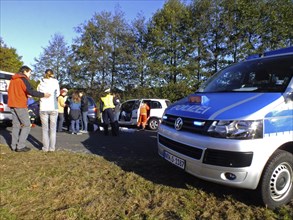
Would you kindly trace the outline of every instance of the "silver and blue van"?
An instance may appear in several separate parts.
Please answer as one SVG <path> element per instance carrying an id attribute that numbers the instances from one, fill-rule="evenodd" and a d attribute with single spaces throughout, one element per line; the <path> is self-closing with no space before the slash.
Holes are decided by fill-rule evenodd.
<path id="1" fill-rule="evenodd" d="M 189 173 L 201 179 L 229 186 L 242 188 L 259 190 L 264 204 L 273 209 L 291 201 L 293 197 L 293 47 L 291 47 L 265 53 L 260 57 L 251 57 L 245 61 L 230 66 L 215 74 L 194 93 L 178 101 L 167 108 L 163 116 L 163 120 L 159 127 L 157 138 L 158 142 L 158 152 L 160 156 Z"/>

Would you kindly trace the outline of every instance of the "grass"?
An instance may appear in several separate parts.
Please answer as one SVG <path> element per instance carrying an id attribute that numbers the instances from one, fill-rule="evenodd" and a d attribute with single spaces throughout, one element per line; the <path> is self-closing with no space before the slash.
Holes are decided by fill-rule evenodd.
<path id="1" fill-rule="evenodd" d="M 227 220 L 248 219 L 292 219 L 293 213 L 293 202 L 274 211 L 259 205 L 248 204 L 230 195 L 226 192 L 223 196 L 218 190 L 222 188 L 212 184 L 207 186 L 213 190 L 207 190 L 187 180 L 185 187 L 172 186 L 171 184 L 163 184 L 167 181 L 175 181 L 168 171 L 164 170 L 169 164 L 161 168 L 157 166 L 163 162 L 157 158 L 150 162 L 153 166 L 144 168 L 146 161 L 133 161 L 127 158 L 119 164 L 106 160 L 102 157 L 94 155 L 59 151 L 51 153 L 45 153 L 35 150 L 25 153 L 12 153 L 6 145 L 0 145 L 1 176 L 0 189 L 1 196 L 0 207 L 0 220 L 39 219 L 56 219 L 60 220 L 87 219 L 182 219 L 223 219 Z M 148 177 L 156 175 L 160 176 L 157 182 L 152 181 Z M 145 176 L 140 175 L 133 171 L 135 166 L 142 174 L 145 169 Z M 236 192 L 245 193 L 238 189 Z M 202 185 L 207 184 L 201 181 Z"/>

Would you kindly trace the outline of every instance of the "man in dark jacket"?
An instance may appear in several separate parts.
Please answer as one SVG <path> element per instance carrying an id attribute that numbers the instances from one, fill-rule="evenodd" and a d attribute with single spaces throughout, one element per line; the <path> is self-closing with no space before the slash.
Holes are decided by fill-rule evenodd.
<path id="1" fill-rule="evenodd" d="M 88 111 L 88 99 L 86 95 L 82 92 L 83 91 L 79 92 L 79 96 L 81 97 L 81 108 L 82 122 L 82 126 L 81 133 L 88 133 L 88 117 L 87 119 Z"/>
<path id="2" fill-rule="evenodd" d="M 35 97 L 43 97 L 48 98 L 51 94 L 39 92 L 34 90 L 33 89 L 29 82 L 29 78 L 31 74 L 31 69 L 27 66 L 22 66 L 19 71 L 19 72 L 12 76 L 8 90 L 8 105 L 11 109 L 12 115 L 12 137 L 11 150 L 19 152 L 25 152 L 31 149 L 25 146 L 26 141 L 31 128 L 30 118 L 27 105 L 28 97 L 29 95 Z"/>

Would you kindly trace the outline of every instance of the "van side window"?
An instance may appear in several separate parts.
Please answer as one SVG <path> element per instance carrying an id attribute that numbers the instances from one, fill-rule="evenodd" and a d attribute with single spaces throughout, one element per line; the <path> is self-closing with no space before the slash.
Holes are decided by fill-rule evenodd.
<path id="1" fill-rule="evenodd" d="M 150 106 L 151 109 L 161 109 L 162 107 L 161 103 L 157 101 L 151 101 Z"/>
<path id="2" fill-rule="evenodd" d="M 134 109 L 139 109 L 140 105 L 141 102 L 138 100 L 134 103 L 133 108 Z"/>
<path id="3" fill-rule="evenodd" d="M 131 112 L 135 103 L 134 101 L 129 101 L 125 103 L 124 103 L 121 108 L 123 110 L 121 111 Z"/>

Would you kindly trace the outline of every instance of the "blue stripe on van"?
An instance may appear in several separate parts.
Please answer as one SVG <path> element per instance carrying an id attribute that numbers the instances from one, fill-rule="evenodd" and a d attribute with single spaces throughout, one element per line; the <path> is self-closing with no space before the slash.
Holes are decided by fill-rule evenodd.
<path id="1" fill-rule="evenodd" d="M 208 101 L 202 104 L 188 102 L 186 98 L 178 102 L 173 104 L 167 111 L 168 114 L 179 115 L 183 117 L 186 117 L 209 120 L 234 120 L 240 118 L 247 117 L 256 112 L 275 101 L 281 97 L 281 93 L 197 93 L 197 95 L 205 95 Z"/>
<path id="2" fill-rule="evenodd" d="M 272 117 L 287 116 L 291 116 L 292 119 L 293 115 L 293 103 L 292 105 L 292 109 L 279 110 L 279 111 L 277 110 L 270 112 L 264 117 L 266 118 Z M 292 122 L 293 124 L 293 121 Z"/>
<path id="3" fill-rule="evenodd" d="M 293 131 L 293 107 L 292 105 L 292 109 L 275 109 L 271 112 L 270 112 L 265 116 L 264 123 L 264 132 L 265 134 L 281 132 L 289 131 Z"/>
<path id="4" fill-rule="evenodd" d="M 266 118 L 264 121 L 264 134 L 276 133 L 280 132 L 293 131 L 293 115 L 285 117 L 284 116 L 280 117 Z"/>

